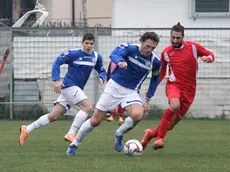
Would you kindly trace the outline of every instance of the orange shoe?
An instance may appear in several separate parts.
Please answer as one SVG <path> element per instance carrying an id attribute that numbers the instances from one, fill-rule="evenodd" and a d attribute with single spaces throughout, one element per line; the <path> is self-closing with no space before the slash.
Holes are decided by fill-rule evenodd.
<path id="1" fill-rule="evenodd" d="M 114 121 L 114 119 L 111 115 L 108 119 L 107 117 L 107 121 L 112 122 Z"/>
<path id="2" fill-rule="evenodd" d="M 20 128 L 20 133 L 19 144 L 20 146 L 24 145 L 25 138 L 26 139 L 27 139 L 29 135 L 26 131 L 26 126 L 24 125 L 23 124 Z"/>
<path id="3" fill-rule="evenodd" d="M 141 143 L 143 147 L 143 151 L 147 146 L 147 145 L 151 140 L 153 137 L 153 131 L 150 129 L 146 129 L 144 133 L 144 136 L 141 142 Z"/>
<path id="4" fill-rule="evenodd" d="M 152 147 L 153 149 L 154 150 L 165 148 L 164 147 L 163 139 L 159 138 L 161 139 L 157 139 L 154 143 Z"/>
<path id="5" fill-rule="evenodd" d="M 66 134 L 64 137 L 65 140 L 71 143 L 75 140 L 76 136 L 76 134 Z"/>
<path id="6" fill-rule="evenodd" d="M 124 122 L 123 117 L 119 117 L 119 125 L 122 125 Z"/>

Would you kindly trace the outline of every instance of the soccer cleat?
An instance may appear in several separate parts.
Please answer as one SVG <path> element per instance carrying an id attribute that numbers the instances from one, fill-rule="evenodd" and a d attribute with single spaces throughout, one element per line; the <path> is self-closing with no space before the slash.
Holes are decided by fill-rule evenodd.
<path id="1" fill-rule="evenodd" d="M 74 156 L 76 152 L 76 150 L 79 148 L 77 147 L 73 144 L 70 144 L 66 152 L 66 155 L 69 156 Z"/>
<path id="2" fill-rule="evenodd" d="M 122 125 L 124 122 L 123 117 L 119 117 L 119 125 Z"/>
<path id="3" fill-rule="evenodd" d="M 120 136 L 115 136 L 115 149 L 117 152 L 121 152 L 123 148 L 123 136 L 122 135 Z"/>
<path id="4" fill-rule="evenodd" d="M 76 134 L 66 134 L 64 137 L 65 140 L 71 143 L 75 140 L 76 136 Z"/>
<path id="5" fill-rule="evenodd" d="M 154 150 L 165 148 L 164 147 L 163 139 L 159 138 L 161 139 L 157 139 L 154 143 L 152 147 L 153 149 Z"/>
<path id="6" fill-rule="evenodd" d="M 26 126 L 24 125 L 23 124 L 20 128 L 20 133 L 19 144 L 20 146 L 24 145 L 24 141 L 27 137 L 28 138 L 29 135 L 26 131 Z"/>
<path id="7" fill-rule="evenodd" d="M 151 140 L 153 137 L 153 131 L 150 129 L 146 129 L 144 133 L 144 136 L 141 142 L 141 143 L 143 147 L 143 151 L 147 146 L 147 145 Z"/>
<path id="8" fill-rule="evenodd" d="M 112 122 L 114 121 L 114 119 L 111 115 L 108 119 L 107 117 L 107 121 Z"/>

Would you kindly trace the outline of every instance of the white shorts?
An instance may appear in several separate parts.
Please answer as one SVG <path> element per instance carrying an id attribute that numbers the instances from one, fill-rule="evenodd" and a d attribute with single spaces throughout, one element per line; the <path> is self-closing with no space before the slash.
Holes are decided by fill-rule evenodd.
<path id="1" fill-rule="evenodd" d="M 135 103 L 142 105 L 142 101 L 139 94 L 138 94 L 136 90 L 134 90 L 121 86 L 111 79 L 110 79 L 106 85 L 105 89 L 98 101 L 96 105 L 96 108 L 102 111 L 109 112 L 107 111 L 111 111 L 114 109 L 120 104 L 123 109 L 128 106 L 132 104 L 137 104 Z"/>
<path id="2" fill-rule="evenodd" d="M 70 106 L 75 105 L 77 104 L 83 100 L 88 98 L 85 94 L 82 89 L 77 86 L 72 86 L 61 90 L 61 94 L 58 98 L 54 103 L 55 104 L 59 103 L 59 104 L 63 106 L 66 110 L 67 111 L 72 107 Z"/>

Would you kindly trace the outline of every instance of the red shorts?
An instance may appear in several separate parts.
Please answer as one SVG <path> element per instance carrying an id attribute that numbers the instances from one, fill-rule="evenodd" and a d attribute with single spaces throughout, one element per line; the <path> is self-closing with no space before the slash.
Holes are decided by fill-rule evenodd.
<path id="1" fill-rule="evenodd" d="M 177 117 L 178 116 L 181 118 L 183 118 L 186 113 L 193 102 L 195 97 L 195 92 L 194 90 L 190 91 L 184 90 L 177 86 L 177 85 L 170 83 L 171 84 L 166 84 L 166 94 L 168 98 L 169 101 L 174 98 L 179 98 L 180 102 L 180 108 L 177 113 Z"/>

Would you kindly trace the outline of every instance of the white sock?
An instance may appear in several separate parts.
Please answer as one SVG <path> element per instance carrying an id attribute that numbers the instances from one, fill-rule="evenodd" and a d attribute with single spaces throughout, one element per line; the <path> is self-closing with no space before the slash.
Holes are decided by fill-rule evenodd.
<path id="1" fill-rule="evenodd" d="M 36 129 L 43 127 L 49 124 L 50 122 L 48 118 L 48 115 L 46 114 L 42 116 L 37 120 L 32 123 L 26 127 L 26 132 L 29 133 Z"/>
<path id="2" fill-rule="evenodd" d="M 81 110 L 76 114 L 76 115 L 72 124 L 69 131 L 68 130 L 68 134 L 76 134 L 77 130 L 79 129 L 86 119 L 87 119 L 88 115 L 87 113 Z"/>
<path id="3" fill-rule="evenodd" d="M 76 139 L 71 143 L 78 147 L 84 138 L 86 136 L 92 132 L 95 127 L 92 126 L 90 122 L 90 119 L 89 119 L 85 121 L 80 128 L 80 129 L 77 134 Z"/>
<path id="4" fill-rule="evenodd" d="M 132 129 L 135 125 L 135 124 L 131 117 L 127 117 L 124 122 L 116 131 L 115 135 L 120 136 L 124 134 L 126 132 Z"/>

